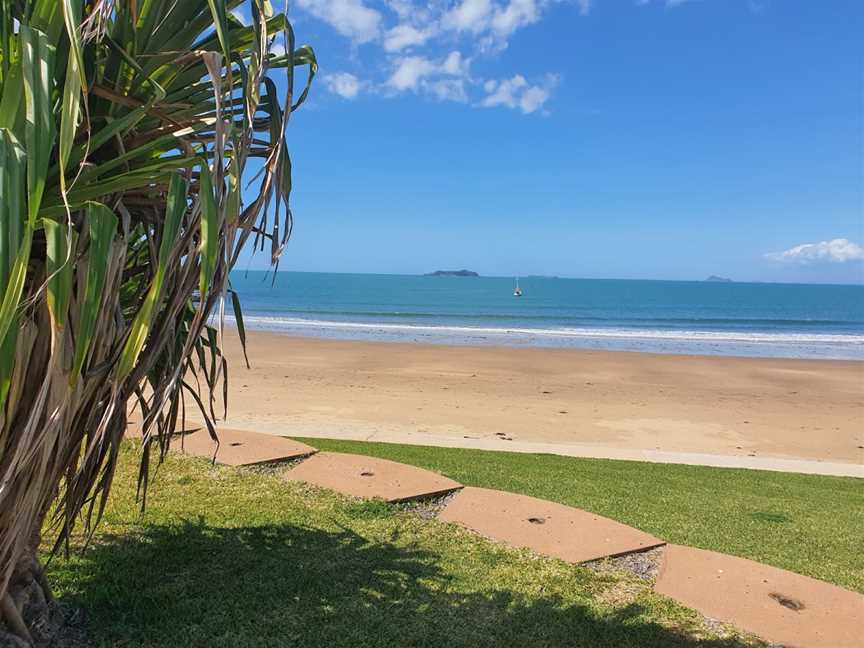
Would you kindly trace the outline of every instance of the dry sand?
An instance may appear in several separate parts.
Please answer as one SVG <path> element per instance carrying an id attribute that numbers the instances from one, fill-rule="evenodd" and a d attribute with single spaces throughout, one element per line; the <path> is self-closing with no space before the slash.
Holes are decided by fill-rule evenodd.
<path id="1" fill-rule="evenodd" d="M 226 333 L 226 351 L 231 365 L 228 427 L 287 435 L 354 439 L 657 460 L 665 453 L 699 453 L 709 460 L 682 462 L 712 464 L 711 457 L 741 458 L 742 463 L 713 463 L 717 465 L 748 465 L 747 460 L 788 459 L 850 464 L 850 469 L 864 468 L 864 362 L 684 356 L 558 349 L 444 346 L 324 340 L 251 332 L 247 343 L 252 369 L 245 369 L 235 331 Z"/>

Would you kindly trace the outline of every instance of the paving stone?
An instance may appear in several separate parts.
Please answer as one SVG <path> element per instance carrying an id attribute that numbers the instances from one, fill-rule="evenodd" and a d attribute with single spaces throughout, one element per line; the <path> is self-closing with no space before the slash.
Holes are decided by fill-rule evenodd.
<path id="1" fill-rule="evenodd" d="M 514 546 L 530 548 L 537 553 L 575 563 L 621 555 L 662 545 L 663 541 L 641 531 L 595 514 L 548 501 L 501 491 L 480 488 L 466 487 L 452 498 L 439 516 L 439 520 L 457 523 L 475 531 L 488 538 Z"/>
<path id="2" fill-rule="evenodd" d="M 171 441 L 171 450 L 190 455 L 211 458 L 215 455 L 216 463 L 234 466 L 245 466 L 270 463 L 300 458 L 315 453 L 316 449 L 303 443 L 282 437 L 242 430 L 218 428 L 217 433 L 219 440 L 218 451 L 206 428 L 176 436 Z"/>
<path id="3" fill-rule="evenodd" d="M 317 452 L 315 448 L 287 438 L 243 430 L 221 428 L 217 430 L 219 440 L 218 449 L 205 427 L 195 427 L 190 424 L 185 431 L 175 433 L 171 440 L 170 450 L 173 452 L 213 459 L 219 464 L 235 466 L 244 466 L 264 464 L 301 458 Z M 134 438 L 141 438 L 140 426 L 130 423 L 127 429 L 127 436 Z"/>
<path id="4" fill-rule="evenodd" d="M 771 642 L 795 648 L 860 648 L 864 643 L 864 596 L 825 582 L 745 559 L 689 547 L 671 545 L 666 548 L 663 562 L 655 586 L 655 590 L 712 618 L 726 622 Z"/>
<path id="5" fill-rule="evenodd" d="M 393 502 L 405 501 L 425 497 L 439 495 L 462 487 L 459 483 L 433 472 L 412 466 L 382 459 L 358 455 L 328 452 L 320 452 L 294 467 L 285 474 L 285 478 L 291 481 L 302 481 L 355 497 L 378 498 Z"/>

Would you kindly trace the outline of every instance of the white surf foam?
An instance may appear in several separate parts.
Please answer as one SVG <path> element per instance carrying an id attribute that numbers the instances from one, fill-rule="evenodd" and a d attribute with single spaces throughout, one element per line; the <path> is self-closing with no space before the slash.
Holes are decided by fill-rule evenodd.
<path id="1" fill-rule="evenodd" d="M 605 339 L 683 342 L 756 344 L 793 345 L 841 345 L 845 347 L 864 347 L 864 336 L 852 334 L 773 332 L 636 329 L 587 327 L 545 328 L 511 327 L 496 327 L 366 322 L 354 322 L 252 315 L 244 316 L 244 323 L 250 328 L 277 331 L 309 330 L 366 333 L 384 332 L 395 334 L 430 334 L 465 336 L 486 336 L 573 339 Z M 226 317 L 230 322 L 234 318 Z"/>

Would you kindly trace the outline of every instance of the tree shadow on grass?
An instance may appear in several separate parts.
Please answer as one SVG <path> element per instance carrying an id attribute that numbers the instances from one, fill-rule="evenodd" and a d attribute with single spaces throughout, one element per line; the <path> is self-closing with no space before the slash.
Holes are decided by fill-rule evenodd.
<path id="1" fill-rule="evenodd" d="M 176 526 L 149 526 L 141 535 L 103 537 L 78 560 L 65 567 L 79 593 L 68 596 L 88 609 L 95 640 L 105 646 L 218 646 L 387 647 L 581 647 L 676 647 L 737 648 L 743 645 L 733 640 L 696 640 L 644 619 L 640 605 L 630 605 L 608 614 L 552 596 L 531 599 L 513 591 L 456 591 L 451 577 L 440 568 L 437 554 L 425 550 L 372 542 L 348 530 L 330 531 L 286 525 L 274 525 L 239 528 L 215 528 L 197 522 Z"/>

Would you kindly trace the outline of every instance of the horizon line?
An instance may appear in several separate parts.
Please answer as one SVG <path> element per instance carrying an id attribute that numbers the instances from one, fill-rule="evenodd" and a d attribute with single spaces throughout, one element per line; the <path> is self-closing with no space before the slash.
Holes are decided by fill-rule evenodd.
<path id="1" fill-rule="evenodd" d="M 483 274 L 479 273 L 476 277 L 457 277 L 466 280 L 481 278 L 510 279 L 518 278 L 523 279 L 550 279 L 592 281 L 628 281 L 661 282 L 728 284 L 760 284 L 783 285 L 824 286 L 841 286 L 864 287 L 864 281 L 839 283 L 835 282 L 768 281 L 764 280 L 751 280 L 709 281 L 707 277 L 703 279 L 630 278 L 626 277 L 580 277 L 560 275 L 533 274 L 519 275 Z M 230 272 L 239 274 L 253 272 L 284 274 L 321 274 L 419 277 L 430 276 L 426 273 L 393 272 L 329 271 L 297 270 L 289 269 L 261 269 L 255 268 L 239 269 L 235 268 Z M 456 272 L 456 270 L 450 270 L 444 272 Z"/>

